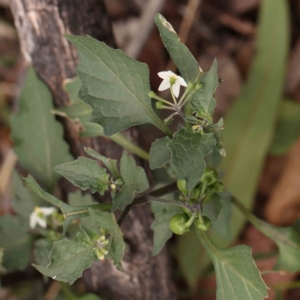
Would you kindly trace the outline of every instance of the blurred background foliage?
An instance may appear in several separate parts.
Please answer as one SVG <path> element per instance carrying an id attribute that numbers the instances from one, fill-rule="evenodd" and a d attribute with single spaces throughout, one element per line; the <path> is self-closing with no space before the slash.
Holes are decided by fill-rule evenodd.
<path id="1" fill-rule="evenodd" d="M 157 31 L 153 26 L 153 12 L 160 12 L 165 16 L 197 59 L 203 70 L 207 71 L 216 56 L 218 63 L 218 74 L 223 80 L 216 93 L 217 105 L 215 116 L 216 121 L 221 117 L 225 117 L 224 141 L 227 157 L 220 162 L 211 154 L 208 163 L 218 169 L 229 192 L 236 196 L 249 208 L 253 208 L 256 215 L 278 226 L 292 225 L 300 215 L 300 2 L 296 0 L 242 0 L 184 0 L 106 0 L 107 11 L 113 22 L 114 33 L 118 46 L 130 56 L 148 64 L 150 69 L 150 81 L 152 90 L 156 91 L 160 82 L 157 72 L 164 70 L 176 70 L 161 42 Z M 31 171 L 22 158 L 21 151 L 14 152 L 9 119 L 22 105 L 21 92 L 28 68 L 22 56 L 8 1 L 0 0 L 0 216 L 17 212 L 15 203 L 23 188 L 13 174 L 15 167 L 19 170 L 23 165 L 27 171 Z M 252 247 L 254 257 L 266 283 L 271 288 L 270 299 L 300 299 L 300 274 L 267 273 L 274 267 L 276 259 L 275 244 L 246 222 L 230 205 L 230 193 L 223 195 L 228 200 L 220 218 L 210 234 L 219 245 L 239 244 L 244 243 Z M 192 230 L 189 234 L 172 239 L 168 245 L 180 299 L 214 299 L 216 285 L 212 265 Z M 93 295 L 82 297 L 87 289 L 79 279 L 73 287 L 50 281 L 45 283 L 40 275 L 29 266 L 23 271 L 6 272 L 1 268 L 3 286 L 0 292 L 0 299 L 77 299 L 94 300 Z M 148 151 L 151 143 L 162 134 L 151 127 L 143 126 L 144 135 L 140 145 Z M 27 121 L 44 108 L 35 108 L 31 102 L 33 115 L 28 114 Z M 155 172 L 156 180 L 167 180 L 163 172 Z M 49 121 L 49 127 L 57 126 L 54 117 Z M 21 126 L 18 116 L 13 121 L 16 127 Z M 53 182 L 45 182 L 49 189 L 53 189 Z M 230 227 L 224 225 L 231 216 Z M 34 136 L 32 142 L 37 143 L 38 136 Z M 173 122 L 174 130 L 179 123 Z M 0 263 L 3 254 L 0 248 Z M 51 109 L 51 95 L 48 102 Z M 32 170 L 38 174 L 42 170 Z"/>

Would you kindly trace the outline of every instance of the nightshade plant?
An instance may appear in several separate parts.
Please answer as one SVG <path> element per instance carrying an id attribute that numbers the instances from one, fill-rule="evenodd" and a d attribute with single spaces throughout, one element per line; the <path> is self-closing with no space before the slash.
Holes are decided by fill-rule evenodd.
<path id="1" fill-rule="evenodd" d="M 87 190 L 102 195 L 108 192 L 111 196 L 112 202 L 104 204 L 95 203 L 90 199 L 83 206 L 71 201 L 67 204 L 43 190 L 30 174 L 25 180 L 27 184 L 34 193 L 52 205 L 58 207 L 62 214 L 48 208 L 35 208 L 31 215 L 31 227 L 41 231 L 48 239 L 39 241 L 39 249 L 49 248 L 49 240 L 55 241 L 49 257 L 50 261 L 38 259 L 34 267 L 43 274 L 57 280 L 72 283 L 95 261 L 99 259 L 111 260 L 118 269 L 122 270 L 122 259 L 125 249 L 125 244 L 120 226 L 133 206 L 152 202 L 155 215 L 155 219 L 151 227 L 154 232 L 153 255 L 157 255 L 173 233 L 180 235 L 185 234 L 193 227 L 214 264 L 217 281 L 217 300 L 246 299 L 264 299 L 268 294 L 268 289 L 263 281 L 251 255 L 251 249 L 244 245 L 223 249 L 217 246 L 209 236 L 210 225 L 216 221 L 222 212 L 224 201 L 219 194 L 225 189 L 216 170 L 206 165 L 205 158 L 214 151 L 222 156 L 227 156 L 221 140 L 221 133 L 224 127 L 222 118 L 215 124 L 213 118 L 216 101 L 214 97 L 219 81 L 217 74 L 217 64 L 215 60 L 208 72 L 203 72 L 198 63 L 186 46 L 182 43 L 171 25 L 159 14 L 154 18 L 163 42 L 180 73 L 180 77 L 168 70 L 158 74 L 163 80 L 158 90 L 170 89 L 171 101 L 162 98 L 149 88 L 149 71 L 147 66 L 128 57 L 122 51 L 112 49 L 105 44 L 90 37 L 68 36 L 67 38 L 77 49 L 80 61 L 76 71 L 79 78 L 68 83 L 66 89 L 74 100 L 72 106 L 55 112 L 76 119 L 76 110 L 87 112 L 84 118 L 77 116 L 82 126 L 112 137 L 117 141 L 124 140 L 117 134 L 124 129 L 134 126 L 149 123 L 160 129 L 166 135 L 152 143 L 149 155 L 135 146 L 126 144 L 126 149 L 148 160 L 151 169 L 165 168 L 174 180 L 171 184 L 149 191 L 149 184 L 145 171 L 135 163 L 134 159 L 125 150 L 119 162 L 103 156 L 92 149 L 86 148 L 85 153 L 95 159 L 79 157 L 76 161 L 62 163 L 53 169 L 83 191 Z M 277 268 L 293 272 L 300 269 L 300 243 L 299 226 L 281 229 L 270 225 L 257 218 L 245 208 L 237 199 L 232 199 L 234 203 L 252 224 L 273 240 L 279 246 L 279 256 Z M 75 237 L 71 238 L 68 232 L 70 226 L 79 219 L 81 224 Z M 176 132 L 172 132 L 168 126 L 176 115 L 182 120 Z M 153 105 L 158 109 L 166 109 L 170 114 L 165 120 L 161 120 L 154 110 Z M 167 194 L 174 194 L 173 200 L 165 199 Z M 61 228 L 64 239 L 60 238 L 57 228 Z M 114 215 L 114 211 L 120 211 L 118 218 Z"/>

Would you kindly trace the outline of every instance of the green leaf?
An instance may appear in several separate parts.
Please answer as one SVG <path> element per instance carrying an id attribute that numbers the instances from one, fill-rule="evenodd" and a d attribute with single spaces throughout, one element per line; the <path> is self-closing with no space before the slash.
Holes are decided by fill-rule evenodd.
<path id="1" fill-rule="evenodd" d="M 121 177 L 118 170 L 117 164 L 117 160 L 107 158 L 103 156 L 94 150 L 86 147 L 84 149 L 87 154 L 99 160 L 105 165 L 108 170 L 113 176 L 115 180 L 120 178 Z"/>
<path id="2" fill-rule="evenodd" d="M 224 123 L 223 118 L 220 118 L 218 122 L 214 124 L 212 124 L 206 127 L 205 130 L 207 132 L 211 132 L 213 133 L 216 140 L 217 141 L 216 146 L 217 151 L 223 156 L 226 156 L 226 152 L 223 145 L 222 138 L 222 134 L 224 127 Z M 219 156 L 218 157 L 219 159 Z"/>
<path id="3" fill-rule="evenodd" d="M 158 139 L 154 142 L 152 144 L 150 150 L 150 159 L 149 163 L 150 165 L 150 169 L 152 170 L 163 167 L 163 166 L 171 160 L 171 152 L 167 145 L 170 141 L 171 141 L 169 137 L 163 137 L 165 138 Z"/>
<path id="4" fill-rule="evenodd" d="M 204 156 L 208 155 L 212 150 L 213 146 L 217 143 L 212 133 L 203 134 L 203 135 L 195 132 L 190 128 L 182 127 L 179 131 L 175 133 L 173 140 L 167 145 L 171 149 L 172 155 L 171 161 L 178 175 L 178 179 L 182 180 L 186 180 L 186 188 L 190 190 L 195 186 L 200 179 L 204 171 L 206 165 L 205 163 Z"/>
<path id="5" fill-rule="evenodd" d="M 154 256 L 160 253 L 160 252 L 163 248 L 165 244 L 171 237 L 173 233 L 172 232 L 169 226 L 170 218 L 171 220 L 172 216 L 183 211 L 180 207 L 169 205 L 158 203 L 152 203 L 152 210 L 155 214 L 155 217 L 151 227 L 154 233 L 153 244 L 152 255 Z"/>
<path id="6" fill-rule="evenodd" d="M 120 163 L 120 171 L 122 179 L 124 184 L 122 188 L 118 194 L 114 197 L 113 202 L 113 210 L 120 209 L 118 210 L 123 210 L 125 206 L 129 204 L 133 201 L 135 193 L 143 192 L 149 188 L 148 180 L 144 169 L 136 165 L 135 161 L 132 156 L 128 156 L 127 151 L 124 151 Z"/>
<path id="7" fill-rule="evenodd" d="M 100 136 L 104 135 L 102 126 L 98 125 L 100 124 L 91 123 L 90 120 L 92 110 L 90 106 L 83 102 L 78 98 L 78 93 L 81 87 L 81 83 L 78 77 L 74 77 L 76 78 L 65 80 L 64 83 L 64 90 L 68 93 L 70 102 L 67 107 L 57 108 L 52 112 L 56 114 L 66 118 L 75 123 L 77 123 L 79 134 L 86 137 L 93 137 Z"/>
<path id="8" fill-rule="evenodd" d="M 283 90 L 287 53 L 289 45 L 289 20 L 288 5 L 286 1 L 282 0 L 266 0 L 262 2 L 259 21 L 257 47 L 256 55 L 252 65 L 248 80 L 241 94 L 228 113 L 225 117 L 225 129 L 223 135 L 224 146 L 227 153 L 227 158 L 223 160 L 222 166 L 222 170 L 226 172 L 223 182 L 226 188 L 236 197 L 242 201 L 246 208 L 252 208 L 254 196 L 256 195 L 257 185 L 265 158 L 268 153 L 273 134 L 275 127 L 276 120 L 279 110 L 280 101 Z M 244 218 L 234 207 L 231 222 L 231 229 L 233 233 L 233 237 L 236 237 L 241 231 L 245 222 Z M 228 240 L 226 245 L 230 244 L 233 240 Z"/>
<path id="9" fill-rule="evenodd" d="M 196 232 L 193 227 L 190 231 L 182 235 L 176 237 L 176 256 L 181 271 L 187 284 L 191 291 L 196 291 L 199 281 L 200 276 L 204 273 L 211 263 L 211 261 L 205 249 L 198 238 Z"/>
<path id="10" fill-rule="evenodd" d="M 232 240 L 232 232 L 230 226 L 230 221 L 232 213 L 232 209 L 233 207 L 231 201 L 231 195 L 227 192 L 222 192 L 220 195 L 223 200 L 222 203 L 222 209 L 217 219 L 213 222 L 212 223 L 210 228 L 211 230 L 207 233 L 210 237 L 216 244 L 221 245 L 226 244 L 228 240 Z"/>
<path id="11" fill-rule="evenodd" d="M 30 252 L 32 244 L 32 240 L 30 236 L 27 231 L 28 228 L 23 226 L 23 225 L 17 217 L 9 215 L 5 215 L 0 218 L 0 247 L 4 248 L 3 266 L 9 271 L 15 269 L 24 270 L 29 262 L 30 258 Z"/>
<path id="12" fill-rule="evenodd" d="M 19 174 L 18 173 L 14 171 L 13 174 L 12 178 L 13 188 L 13 199 L 12 206 L 14 210 L 19 216 L 19 217 L 24 219 L 24 226 L 27 225 L 29 230 L 29 219 L 30 215 L 33 211 L 35 206 L 38 206 L 40 202 L 38 198 L 33 194 L 24 186 Z"/>
<path id="13" fill-rule="evenodd" d="M 49 256 L 51 251 L 53 247 L 53 243 L 50 241 L 46 239 L 42 238 L 43 239 L 38 239 L 34 244 L 34 254 L 35 260 L 37 263 L 37 264 L 43 266 L 41 267 L 46 267 L 49 263 Z"/>
<path id="14" fill-rule="evenodd" d="M 14 149 L 22 166 L 30 173 L 37 177 L 45 186 L 52 187 L 59 176 L 52 171 L 55 165 L 72 160 L 69 151 L 68 146 L 63 139 L 63 130 L 61 124 L 55 120 L 55 118 L 51 112 L 53 108 L 51 93 L 45 84 L 38 79 L 33 69 L 30 67 L 22 93 L 19 99 L 19 112 L 11 117 L 11 124 L 12 132 L 11 137 L 15 145 Z"/>
<path id="15" fill-rule="evenodd" d="M 199 65 L 197 61 L 186 46 L 181 43 L 180 39 L 173 28 L 171 24 L 160 14 L 156 14 L 155 19 L 154 19 L 160 33 L 162 40 L 172 59 L 178 68 L 182 77 L 187 81 L 194 81 L 199 73 Z"/>
<path id="16" fill-rule="evenodd" d="M 123 234 L 120 228 L 115 219 L 115 215 L 100 211 L 96 211 L 91 208 L 89 210 L 91 216 L 93 220 L 99 227 L 100 228 L 104 230 L 111 235 L 112 239 L 109 255 L 116 266 L 118 266 L 121 261 L 121 260 L 124 255 L 125 248 L 125 244 L 123 238 Z"/>
<path id="17" fill-rule="evenodd" d="M 233 202 L 252 224 L 254 226 L 264 234 L 274 241 L 279 249 L 279 258 L 277 262 L 276 268 L 279 269 L 291 272 L 294 272 L 300 270 L 300 218 L 296 221 L 293 227 L 280 228 L 267 223 L 259 219 L 247 210 L 243 204 L 239 201 L 237 199 L 233 199 Z"/>
<path id="18" fill-rule="evenodd" d="M 71 206 L 63 202 L 52 195 L 42 190 L 33 177 L 29 175 L 28 177 L 23 179 L 27 182 L 26 183 L 34 193 L 53 205 L 59 207 L 64 215 L 65 219 L 63 231 L 63 235 L 65 234 L 68 227 L 73 221 L 77 219 L 82 218 L 89 216 L 89 209 L 90 207 L 104 211 L 108 211 L 112 208 L 110 203 L 104 204 L 96 204 L 91 206 L 88 202 L 89 205 Z"/>
<path id="19" fill-rule="evenodd" d="M 89 194 L 81 194 L 83 193 L 79 190 L 76 191 L 69 194 L 68 195 L 68 204 L 74 207 L 79 206 L 85 205 L 83 206 L 89 205 L 93 205 L 97 203 L 97 202 L 93 200 L 92 196 Z"/>
<path id="20" fill-rule="evenodd" d="M 259 226 L 254 225 L 267 236 L 275 242 L 279 249 L 279 258 L 275 268 L 278 269 L 287 271 L 291 272 L 295 272 L 300 270 L 300 231 L 296 230 L 295 226 L 291 227 L 281 228 L 271 225 L 261 220 L 258 220 Z"/>
<path id="21" fill-rule="evenodd" d="M 50 257 L 50 264 L 46 268 L 38 265 L 34 264 L 33 265 L 36 269 L 44 275 L 51 277 L 59 281 L 68 282 L 71 284 L 78 278 L 82 276 L 82 272 L 86 269 L 90 267 L 93 261 L 97 259 L 96 252 L 95 254 L 96 241 L 91 239 L 89 235 L 82 229 L 80 233 L 79 231 L 73 240 L 64 239 L 60 241 L 54 242 L 54 246 L 51 252 Z"/>
<path id="22" fill-rule="evenodd" d="M 191 100 L 191 106 L 194 112 L 196 112 L 198 116 L 207 120 L 212 121 L 212 116 L 214 112 L 214 109 L 216 105 L 216 101 L 214 95 L 218 85 L 217 63 L 216 59 L 215 59 L 209 71 L 201 76 L 200 80 L 202 87 Z"/>
<path id="23" fill-rule="evenodd" d="M 199 238 L 211 257 L 215 269 L 217 282 L 217 300 L 229 300 L 233 299 L 254 300 L 262 300 L 268 296 L 268 288 L 263 281 L 257 268 L 253 260 L 251 252 L 251 248 L 245 245 L 236 246 L 228 249 L 222 249 L 216 246 L 203 231 L 196 230 Z"/>
<path id="24" fill-rule="evenodd" d="M 73 184 L 83 190 L 90 189 L 92 193 L 99 192 L 102 196 L 108 188 L 109 182 L 109 174 L 106 173 L 106 169 L 99 166 L 95 160 L 90 159 L 82 157 L 79 157 L 76 161 L 62 164 L 54 168 L 54 171 L 65 177 L 67 179 Z"/>
<path id="25" fill-rule="evenodd" d="M 217 194 L 214 194 L 212 199 L 208 202 L 203 203 L 203 208 L 202 215 L 206 216 L 212 221 L 216 221 L 223 207 L 223 201 L 221 197 Z"/>
<path id="26" fill-rule="evenodd" d="M 300 117 L 299 119 L 300 111 L 300 107 L 299 103 L 286 100 L 282 102 L 280 109 L 280 113 L 277 122 L 275 130 L 275 135 L 273 138 L 270 148 L 270 154 L 276 156 L 283 155 L 288 152 L 288 151 L 298 139 L 300 134 Z"/>
<path id="27" fill-rule="evenodd" d="M 77 73 L 82 83 L 79 95 L 79 98 L 92 107 L 92 121 L 103 126 L 106 135 L 111 135 L 129 127 L 146 123 L 150 123 L 156 126 L 163 131 L 167 132 L 171 135 L 170 131 L 158 117 L 152 108 L 151 104 L 151 100 L 148 94 L 150 92 L 149 79 L 149 69 L 145 64 L 137 62 L 125 55 L 122 51 L 112 49 L 105 44 L 90 37 L 68 36 L 68 40 L 73 43 L 78 52 L 81 62 L 77 68 Z"/>

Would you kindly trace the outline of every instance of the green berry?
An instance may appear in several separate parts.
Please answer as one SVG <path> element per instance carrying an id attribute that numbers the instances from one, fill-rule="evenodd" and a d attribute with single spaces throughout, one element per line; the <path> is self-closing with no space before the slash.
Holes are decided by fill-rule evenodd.
<path id="1" fill-rule="evenodd" d="M 177 180 L 177 186 L 180 191 L 184 194 L 188 194 L 189 192 L 190 191 L 186 189 L 186 181 L 184 180 Z"/>
<path id="2" fill-rule="evenodd" d="M 180 213 L 175 215 L 170 219 L 170 221 L 169 225 L 172 232 L 178 235 L 181 235 L 189 231 L 189 228 L 187 228 L 186 229 L 185 224 L 189 219 L 188 215 L 184 213 Z"/>

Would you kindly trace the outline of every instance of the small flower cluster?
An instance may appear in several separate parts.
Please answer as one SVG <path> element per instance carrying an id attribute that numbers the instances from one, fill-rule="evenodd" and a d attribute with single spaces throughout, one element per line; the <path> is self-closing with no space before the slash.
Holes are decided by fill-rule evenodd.
<path id="1" fill-rule="evenodd" d="M 184 105 L 190 100 L 195 92 L 201 88 L 201 84 L 198 81 L 199 77 L 201 73 L 200 70 L 197 77 L 194 82 L 190 82 L 187 84 L 185 80 L 180 76 L 176 74 L 171 71 L 158 72 L 158 76 L 163 79 L 158 89 L 159 91 L 163 91 L 169 89 L 170 89 L 171 95 L 174 103 L 172 103 L 162 98 L 157 95 L 152 90 L 149 94 L 150 97 L 158 101 L 155 106 L 159 109 L 166 109 L 175 111 L 168 118 L 164 120 L 165 124 L 170 124 L 173 119 L 174 115 L 180 115 L 183 119 L 184 115 L 181 110 Z M 178 98 L 180 93 L 180 86 L 186 87 L 186 90 L 178 101 L 176 98 Z"/>

